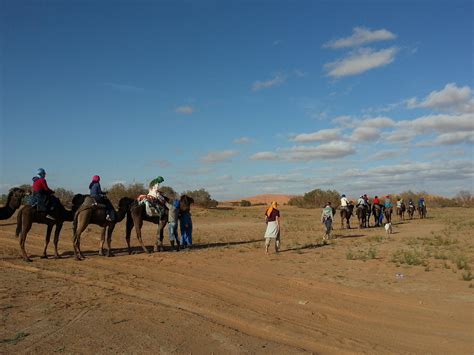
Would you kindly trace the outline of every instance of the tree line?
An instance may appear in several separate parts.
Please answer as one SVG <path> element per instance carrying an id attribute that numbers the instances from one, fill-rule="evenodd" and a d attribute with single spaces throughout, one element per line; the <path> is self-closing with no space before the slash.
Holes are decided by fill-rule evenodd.
<path id="1" fill-rule="evenodd" d="M 420 197 L 424 197 L 429 207 L 474 207 L 474 196 L 469 191 L 465 190 L 460 191 L 455 197 L 449 198 L 441 196 L 431 195 L 425 191 L 415 192 L 409 190 L 396 194 L 389 194 L 393 203 L 400 198 L 402 198 L 406 204 L 411 199 L 416 203 Z M 296 196 L 290 199 L 288 203 L 290 205 L 305 208 L 322 208 L 328 201 L 335 207 L 340 205 L 340 200 L 341 194 L 335 190 L 326 190 L 316 189 L 306 193 L 302 196 Z M 382 202 L 386 195 L 378 195 Z M 372 199 L 374 196 L 370 196 Z"/>

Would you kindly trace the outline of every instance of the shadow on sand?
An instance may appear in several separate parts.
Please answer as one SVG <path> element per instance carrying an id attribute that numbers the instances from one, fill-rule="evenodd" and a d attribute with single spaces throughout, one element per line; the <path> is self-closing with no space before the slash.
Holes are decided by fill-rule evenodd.
<path id="1" fill-rule="evenodd" d="M 333 236 L 337 239 L 354 238 L 365 237 L 368 235 L 362 234 L 358 234 L 342 235 L 338 234 Z"/>
<path id="2" fill-rule="evenodd" d="M 4 226 L 8 226 L 17 225 L 17 222 L 11 222 L 13 223 L 8 223 L 0 224 L 0 227 Z"/>
<path id="3" fill-rule="evenodd" d="M 230 246 L 247 244 L 259 242 L 262 242 L 262 239 L 255 239 L 253 240 L 240 241 L 228 242 L 221 242 L 201 244 L 193 244 L 192 250 L 206 249 L 215 248 L 224 248 Z M 128 248 L 124 247 L 125 248 L 112 248 L 112 252 L 115 256 L 128 255 Z M 87 250 L 82 252 L 86 257 L 93 256 L 98 256 L 98 250 Z M 131 247 L 131 254 L 144 254 L 143 250 L 140 246 Z M 67 258 L 74 257 L 74 251 L 66 251 L 59 255 L 63 258 Z M 164 248 L 165 248 L 164 252 L 171 252 L 175 251 L 170 245 L 166 246 L 165 244 Z M 146 246 L 149 252 L 153 252 L 153 246 Z M 30 255 L 33 257 L 40 257 L 35 255 Z M 106 249 L 104 249 L 104 254 L 106 253 Z M 182 247 L 181 250 L 185 250 Z"/>
<path id="4" fill-rule="evenodd" d="M 312 244 L 308 244 L 298 247 L 290 248 L 282 250 L 280 250 L 280 253 L 288 252 L 293 251 L 299 251 L 307 249 L 313 249 L 325 247 L 330 246 L 330 243 L 320 243 L 314 244 L 316 243 L 310 243 Z"/>

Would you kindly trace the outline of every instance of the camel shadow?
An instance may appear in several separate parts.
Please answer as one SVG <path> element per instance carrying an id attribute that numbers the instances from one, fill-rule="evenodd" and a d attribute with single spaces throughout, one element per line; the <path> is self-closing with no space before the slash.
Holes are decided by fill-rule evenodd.
<path id="1" fill-rule="evenodd" d="M 335 238 L 340 239 L 338 238 L 342 239 L 349 238 L 355 238 L 364 237 L 367 235 L 363 234 L 351 234 L 349 235 L 335 235 Z"/>
<path id="2" fill-rule="evenodd" d="M 222 242 L 197 244 L 193 244 L 190 249 L 195 250 L 215 248 L 223 248 L 236 245 L 241 245 L 259 242 L 262 242 L 262 239 L 255 239 L 251 240 L 228 242 Z M 122 248 L 112 248 L 112 253 L 116 256 L 120 256 L 129 255 L 127 246 Z M 146 254 L 140 246 L 135 247 L 131 247 L 131 255 L 140 254 Z M 98 251 L 96 250 L 87 250 L 82 252 L 86 257 L 91 256 L 99 256 Z M 75 257 L 74 251 L 65 251 L 59 256 L 67 258 Z M 175 250 L 170 246 L 164 246 L 164 252 L 174 252 Z M 151 254 L 153 251 L 153 246 L 145 246 Z M 186 248 L 181 247 L 181 251 Z M 103 253 L 106 253 L 105 249 Z"/>
<path id="3" fill-rule="evenodd" d="M 251 240 L 242 241 L 226 242 L 221 242 L 201 244 L 193 244 L 192 249 L 204 249 L 215 248 L 231 246 L 237 245 L 241 245 L 259 242 L 260 242 L 264 241 L 261 239 L 255 239 Z"/>
<path id="4" fill-rule="evenodd" d="M 14 222 L 10 223 L 0 224 L 0 227 L 5 226 L 10 226 L 17 225 L 17 222 Z"/>
<path id="5" fill-rule="evenodd" d="M 310 244 L 304 245 L 299 247 L 289 248 L 282 250 L 280 250 L 280 253 L 288 252 L 293 251 L 299 251 L 307 249 L 315 249 L 329 246 L 331 244 L 327 243 L 312 243 Z"/>

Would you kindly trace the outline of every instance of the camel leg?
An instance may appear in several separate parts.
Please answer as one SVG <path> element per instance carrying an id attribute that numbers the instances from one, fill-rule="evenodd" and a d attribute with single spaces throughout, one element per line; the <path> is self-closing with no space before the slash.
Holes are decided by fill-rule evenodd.
<path id="1" fill-rule="evenodd" d="M 45 244 L 43 253 L 41 257 L 42 259 L 46 259 L 48 258 L 47 253 L 47 248 L 49 244 L 51 235 L 52 229 L 54 225 L 52 224 L 48 224 L 47 227 L 46 235 L 45 240 Z"/>
<path id="2" fill-rule="evenodd" d="M 143 223 L 143 221 L 139 221 L 135 228 L 136 230 L 136 232 L 137 238 L 141 246 L 144 251 L 144 252 L 149 253 L 148 249 L 145 246 L 142 240 L 141 230 Z"/>
<path id="3" fill-rule="evenodd" d="M 73 247 L 74 251 L 75 259 L 79 261 L 82 260 L 80 256 L 80 253 L 78 247 L 78 241 L 80 237 L 80 235 L 76 232 L 73 237 Z"/>
<path id="4" fill-rule="evenodd" d="M 132 252 L 130 242 L 131 232 L 133 228 L 134 224 L 134 222 L 132 218 L 128 218 L 127 216 L 126 225 L 126 237 L 125 235 L 128 250 L 128 254 L 131 255 Z"/>
<path id="5" fill-rule="evenodd" d="M 101 239 L 99 245 L 99 253 L 98 251 L 99 256 L 103 256 L 103 248 L 105 241 L 105 235 L 107 227 L 108 226 L 106 226 L 102 228 L 101 233 Z"/>
<path id="6" fill-rule="evenodd" d="M 82 225 L 81 226 L 81 227 L 77 229 L 75 235 L 74 233 L 73 243 L 74 251 L 76 260 L 80 261 L 80 260 L 84 259 L 84 257 L 81 252 L 80 249 L 80 241 L 81 235 L 85 229 L 86 228 L 86 224 Z"/>
<path id="7" fill-rule="evenodd" d="M 60 256 L 58 252 L 58 243 L 61 230 L 63 226 L 62 222 L 56 225 L 54 240 L 55 258 L 59 260 Z"/>
<path id="8" fill-rule="evenodd" d="M 111 244 L 112 234 L 115 227 L 115 224 L 108 226 L 107 237 L 107 257 L 111 257 L 114 256 L 111 249 Z"/>
<path id="9" fill-rule="evenodd" d="M 163 224 L 161 222 L 158 226 L 157 242 L 157 246 L 159 251 L 164 251 L 163 241 L 164 237 L 164 228 L 166 224 L 167 223 Z M 159 240 L 159 245 L 158 242 L 158 238 Z"/>
<path id="10" fill-rule="evenodd" d="M 32 221 L 25 221 L 25 219 L 23 219 L 23 223 L 19 241 L 20 245 L 20 249 L 23 259 L 28 262 L 32 262 L 32 261 L 28 256 L 25 249 L 25 244 L 27 235 L 30 230 L 32 225 Z"/>
<path id="11" fill-rule="evenodd" d="M 85 257 L 82 252 L 80 248 L 80 242 L 81 240 L 80 235 L 77 242 L 77 246 L 79 253 L 79 255 L 81 259 L 85 259 Z"/>

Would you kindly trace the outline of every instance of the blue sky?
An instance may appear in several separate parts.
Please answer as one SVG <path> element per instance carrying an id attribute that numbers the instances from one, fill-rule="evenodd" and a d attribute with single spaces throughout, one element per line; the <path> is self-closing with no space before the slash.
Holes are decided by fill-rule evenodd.
<path id="1" fill-rule="evenodd" d="M 91 176 L 99 174 L 105 187 L 117 183 L 148 182 L 159 174 L 178 192 L 204 187 L 217 199 L 241 198 L 261 193 L 304 193 L 315 188 L 336 189 L 349 195 L 394 193 L 410 189 L 451 196 L 462 190 L 474 191 L 473 6 L 471 1 L 239 1 L 1 1 L 1 73 L 0 194 L 17 185 L 30 182 L 37 168 L 46 168 L 49 185 L 86 193 Z"/>

